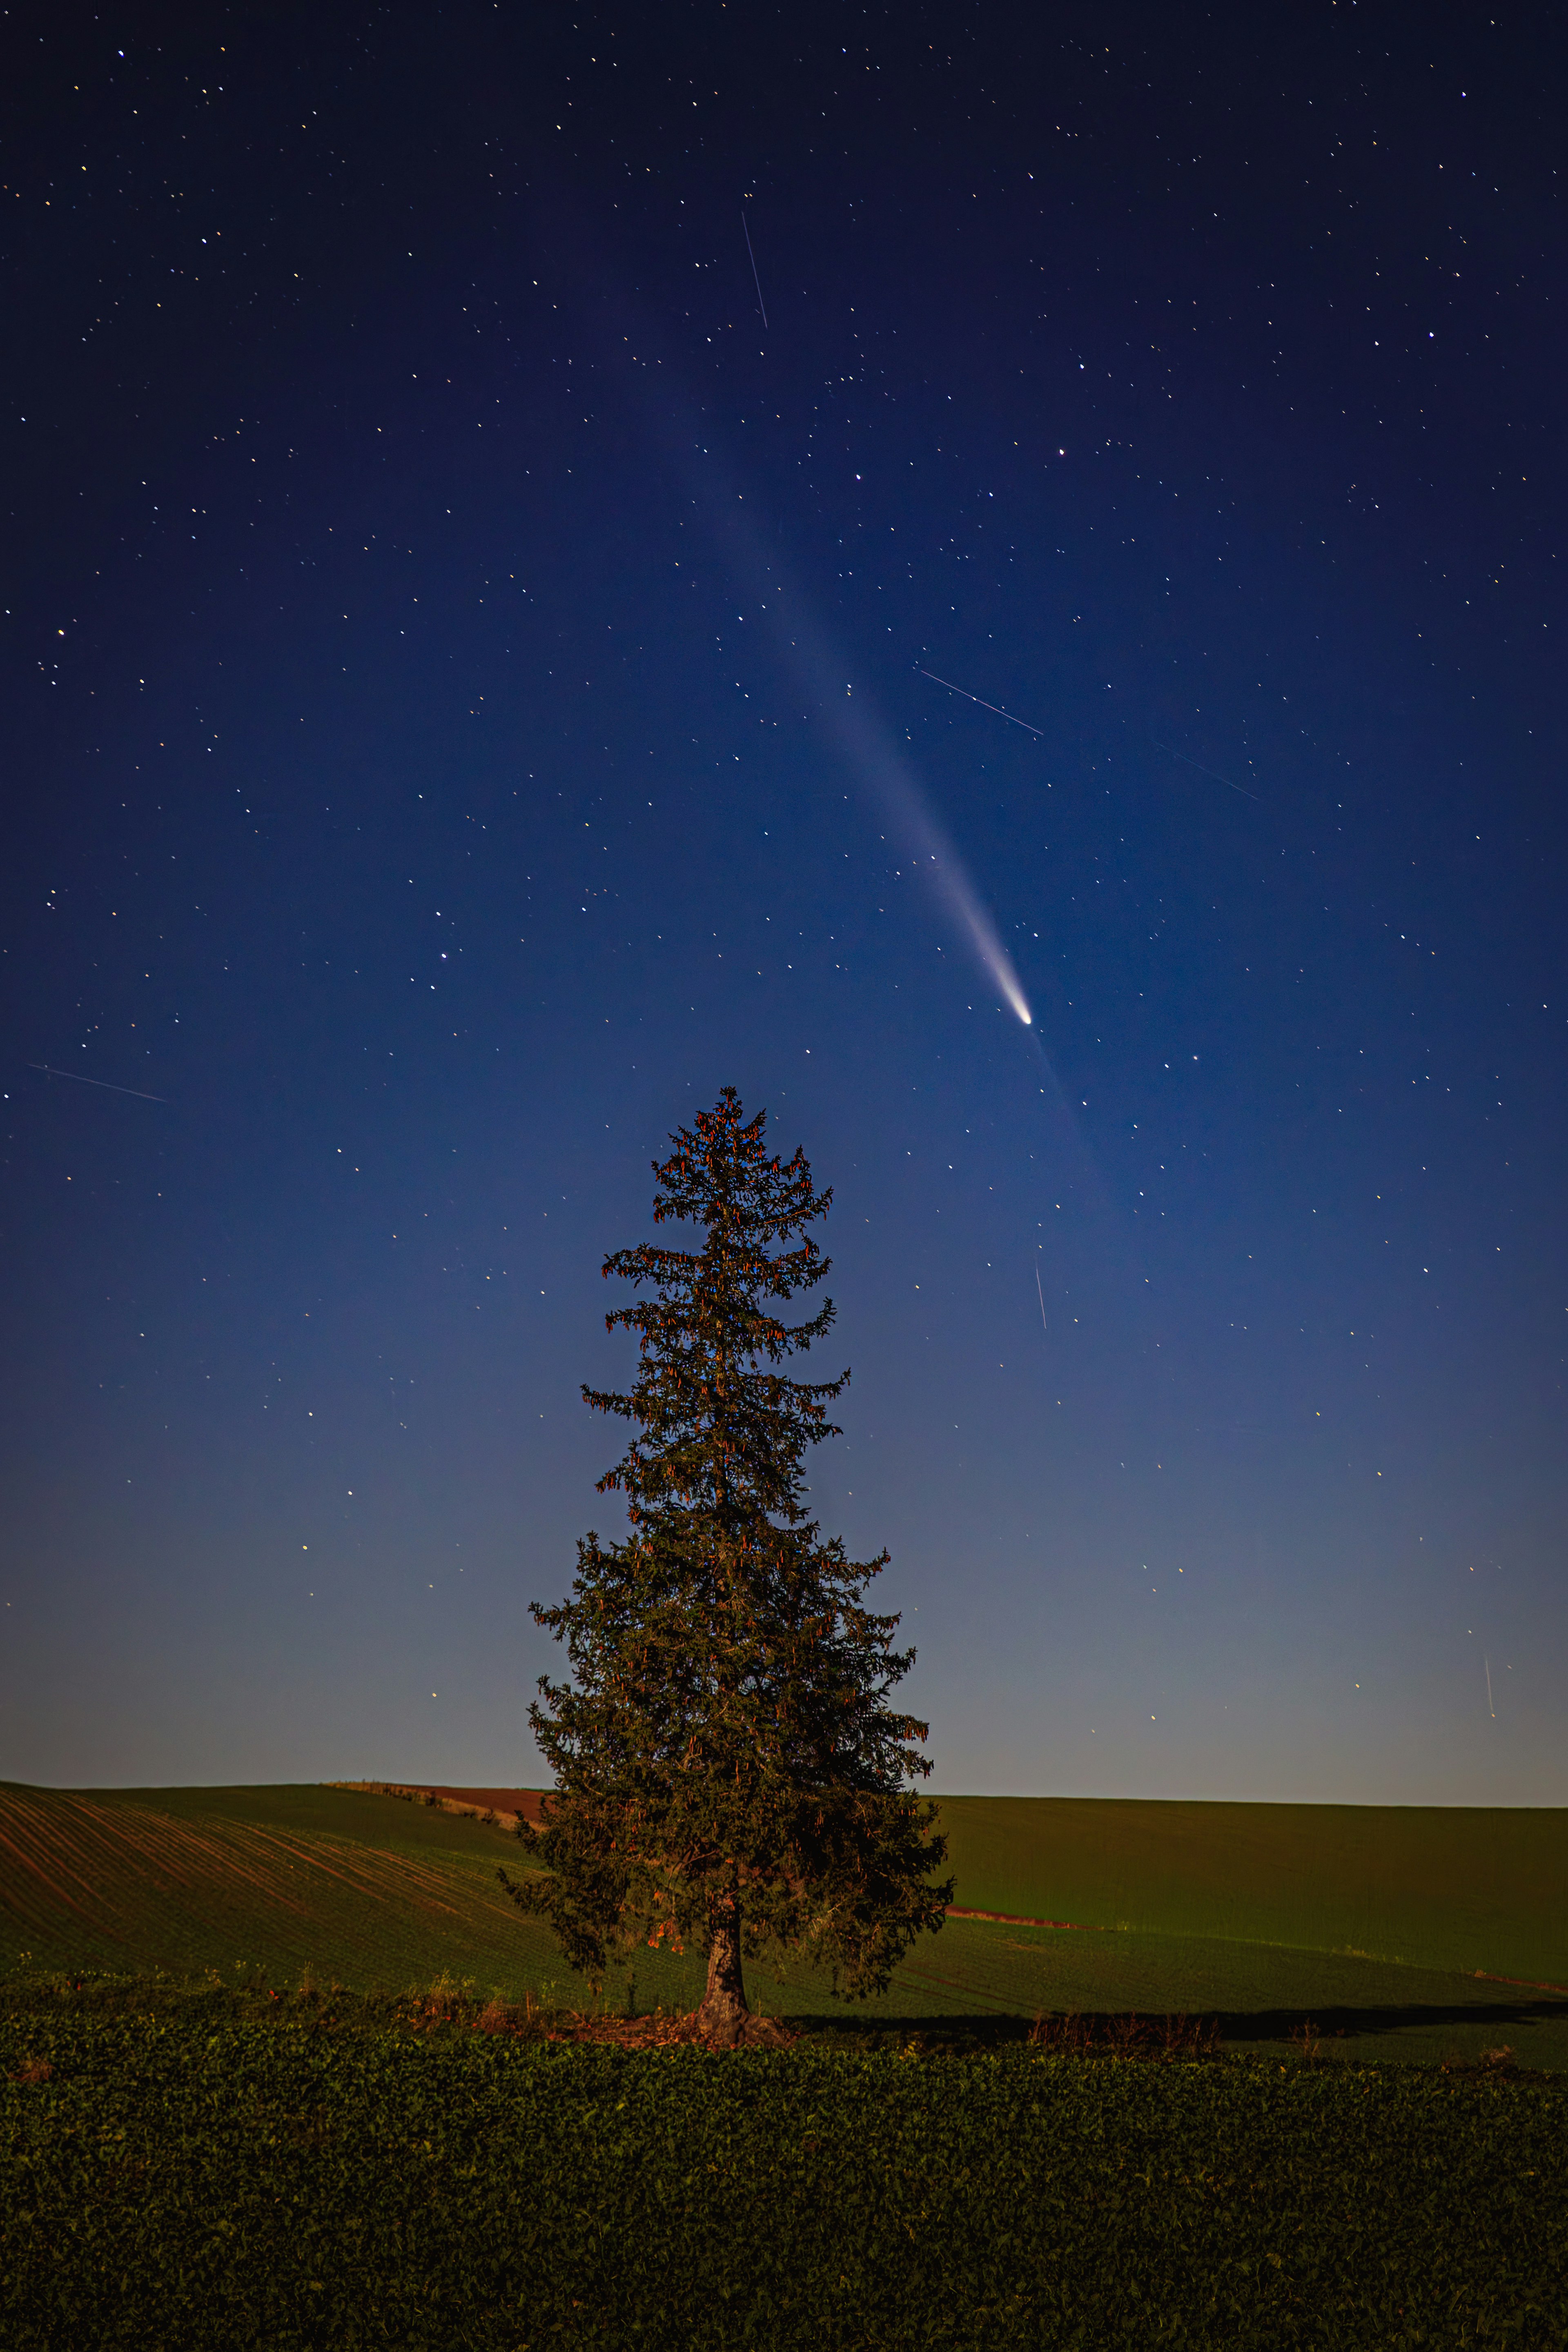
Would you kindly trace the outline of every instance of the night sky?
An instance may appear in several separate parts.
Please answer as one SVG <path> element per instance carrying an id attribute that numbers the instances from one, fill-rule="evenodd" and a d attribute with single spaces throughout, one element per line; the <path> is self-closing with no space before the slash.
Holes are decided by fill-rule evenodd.
<path id="1" fill-rule="evenodd" d="M 391 1776 L 500 1785 L 540 1777 L 523 1709 L 553 1652 L 526 1612 L 567 1589 L 579 1533 L 621 1523 L 593 1485 L 622 1444 L 578 1394 L 630 1375 L 600 1261 L 649 1231 L 650 1160 L 727 1083 L 830 1185 L 837 1329 L 804 1372 L 855 1375 L 811 1489 L 826 1529 L 893 1560 L 877 1592 L 913 1640 L 938 1790 L 1450 1802 L 1566 1802 L 1564 892 L 1561 63 L 1551 12 L 1119 8 L 419 8 L 394 5 L 14 14 L 4 35 L 5 465 L 0 1775 L 76 1785 Z"/>

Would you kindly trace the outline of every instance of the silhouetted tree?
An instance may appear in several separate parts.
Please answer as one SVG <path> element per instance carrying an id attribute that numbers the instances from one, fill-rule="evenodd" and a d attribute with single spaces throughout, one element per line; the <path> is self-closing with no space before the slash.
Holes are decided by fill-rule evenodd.
<path id="1" fill-rule="evenodd" d="M 700 1942 L 709 1964 L 698 2029 L 721 2042 L 737 2039 L 748 2016 L 742 1961 L 768 1948 L 805 1951 L 833 1969 L 835 1984 L 851 1997 L 880 1989 L 915 1936 L 940 1927 L 952 1885 L 931 1883 L 946 1846 L 910 1784 L 931 1769 L 918 1748 L 928 1727 L 888 1705 L 915 1654 L 892 1647 L 898 1619 L 868 1611 L 863 1590 L 888 1560 L 849 1561 L 840 1538 L 824 1538 L 802 1501 L 805 1449 L 838 1433 L 826 1412 L 849 1379 L 803 1384 L 776 1368 L 827 1332 L 833 1302 L 792 1328 L 773 1308 L 815 1287 L 829 1268 L 805 1228 L 830 1207 L 799 1150 L 786 1163 L 766 1150 L 764 1112 L 748 1122 L 731 1087 L 655 1167 L 654 1222 L 688 1221 L 705 1232 L 694 1254 L 647 1244 L 611 1255 L 603 1268 L 648 1295 L 605 1318 L 637 1333 L 641 1360 L 630 1395 L 583 1390 L 590 1406 L 636 1424 L 625 1455 L 598 1485 L 625 1494 L 629 1526 L 624 1541 L 582 1538 L 571 1598 L 532 1613 L 568 1650 L 571 1681 L 542 1680 L 529 1719 L 555 1780 L 541 1830 L 524 1836 L 542 1871 L 506 1883 L 521 1907 L 547 1919 L 572 1965 L 592 1974 L 635 1942 Z"/>

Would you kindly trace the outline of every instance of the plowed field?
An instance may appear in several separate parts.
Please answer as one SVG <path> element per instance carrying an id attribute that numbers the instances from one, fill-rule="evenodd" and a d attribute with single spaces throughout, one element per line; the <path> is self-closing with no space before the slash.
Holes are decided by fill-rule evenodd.
<path id="1" fill-rule="evenodd" d="M 68 1792 L 0 1785 L 0 1963 L 121 1969 L 255 1968 L 290 1979 L 306 1968 L 349 1981 L 392 1986 L 449 1969 L 505 1982 L 519 1971 L 530 1981 L 550 1957 L 542 1935 L 517 1914 L 496 1880 L 496 1864 L 516 1860 L 512 1841 L 475 1821 L 386 1800 L 319 1789 Z"/>

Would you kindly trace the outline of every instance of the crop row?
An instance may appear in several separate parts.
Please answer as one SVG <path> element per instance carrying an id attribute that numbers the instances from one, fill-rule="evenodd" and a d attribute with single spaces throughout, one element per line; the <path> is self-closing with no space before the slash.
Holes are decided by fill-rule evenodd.
<path id="1" fill-rule="evenodd" d="M 8 1909 L 29 1929 L 60 1928 L 71 1921 L 112 1938 L 134 1932 L 152 1898 L 194 1895 L 205 1904 L 262 1904 L 304 1920 L 333 1892 L 452 1920 L 459 1917 L 449 1874 L 405 1854 L 326 1834 L 295 1835 L 266 1825 L 231 1821 L 192 1822 L 122 1802 L 109 1804 L 61 1794 L 41 1801 L 0 1788 L 0 1885 Z M 495 1896 L 498 1916 L 507 1907 Z"/>

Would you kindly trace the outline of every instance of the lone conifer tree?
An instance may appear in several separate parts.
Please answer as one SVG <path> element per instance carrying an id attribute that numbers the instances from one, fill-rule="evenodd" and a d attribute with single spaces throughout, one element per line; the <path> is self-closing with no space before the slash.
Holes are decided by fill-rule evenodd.
<path id="1" fill-rule="evenodd" d="M 637 1424 L 624 1457 L 598 1484 L 625 1493 L 629 1527 L 624 1541 L 582 1538 L 572 1597 L 531 1612 L 568 1649 L 572 1681 L 542 1680 L 529 1719 L 555 1779 L 541 1831 L 524 1835 L 542 1870 L 506 1883 L 518 1903 L 548 1921 L 573 1966 L 597 1974 L 614 1948 L 692 1940 L 707 1951 L 707 1986 L 695 2030 L 728 2044 L 746 2030 L 743 1959 L 768 1948 L 810 1951 L 850 1997 L 880 1989 L 916 1935 L 940 1927 L 952 1886 L 931 1882 L 946 1853 L 932 1808 L 908 1785 L 931 1769 L 917 1748 L 928 1727 L 887 1704 L 915 1654 L 892 1647 L 898 1617 L 870 1613 L 862 1592 L 889 1558 L 852 1563 L 840 1538 L 824 1538 L 802 1501 L 805 1450 L 837 1433 L 826 1411 L 849 1379 L 803 1384 L 774 1368 L 829 1329 L 833 1303 L 792 1328 L 772 1307 L 816 1286 L 829 1268 L 805 1228 L 830 1207 L 799 1150 L 787 1163 L 765 1148 L 765 1112 L 747 1122 L 731 1087 L 656 1167 L 655 1222 L 687 1221 L 705 1229 L 700 1253 L 646 1245 L 611 1255 L 603 1269 L 651 1294 L 605 1318 L 637 1333 L 641 1363 L 630 1395 L 583 1390 L 590 1406 Z"/>

